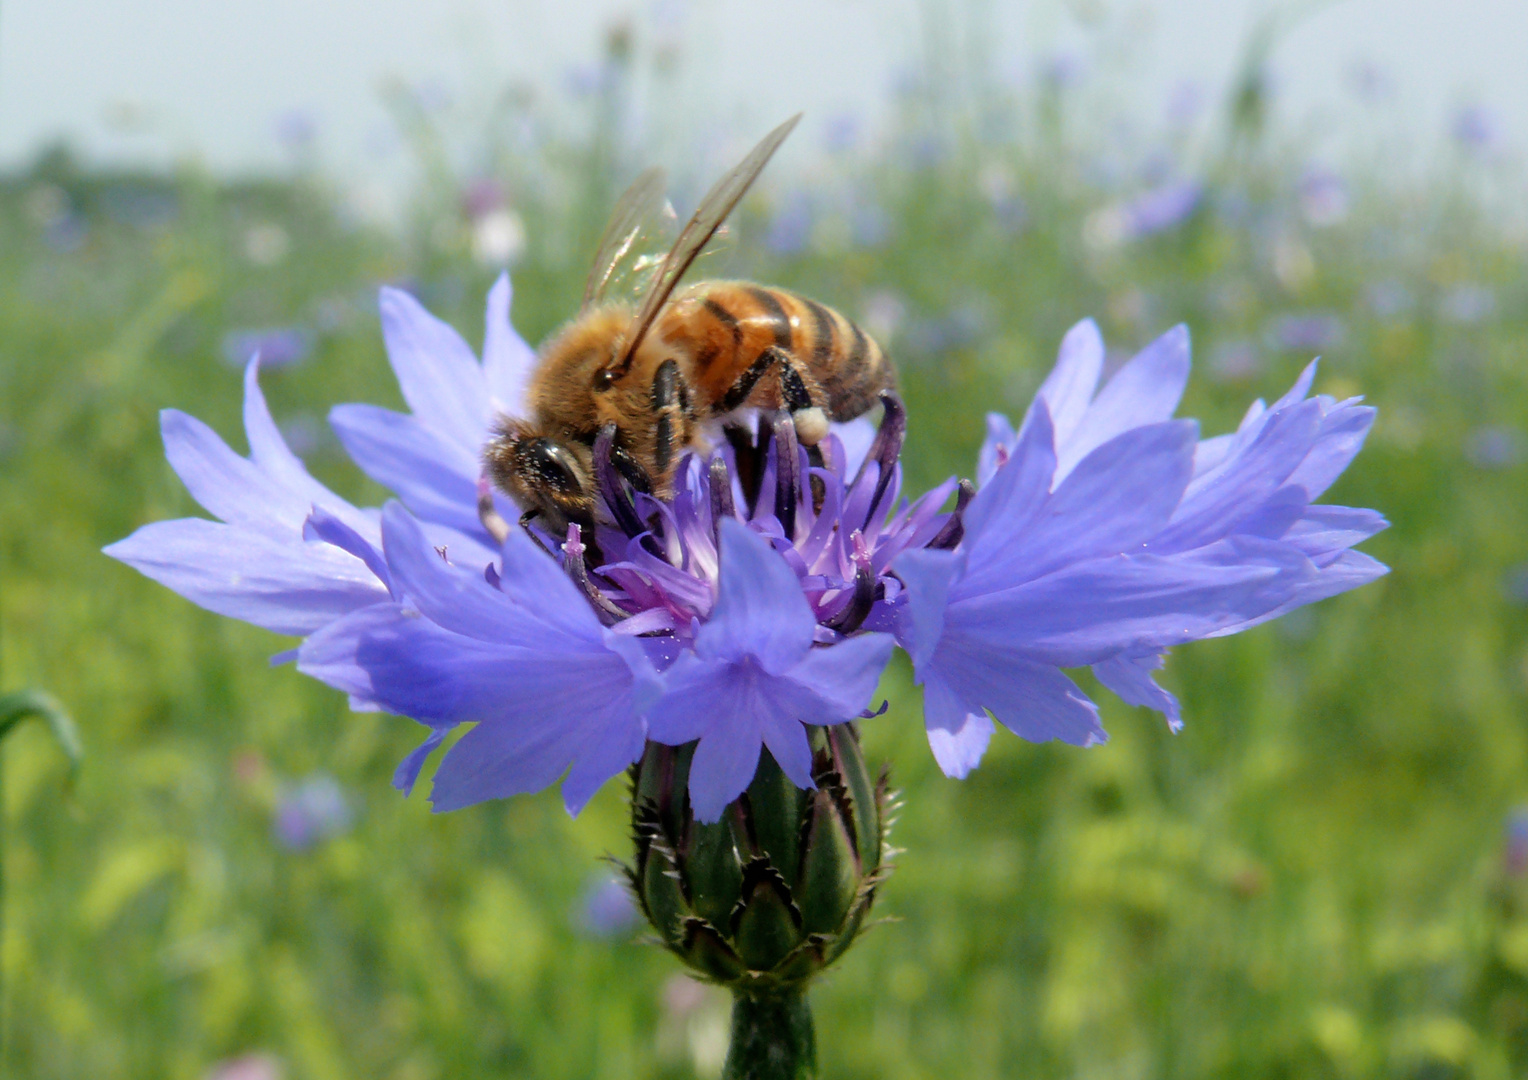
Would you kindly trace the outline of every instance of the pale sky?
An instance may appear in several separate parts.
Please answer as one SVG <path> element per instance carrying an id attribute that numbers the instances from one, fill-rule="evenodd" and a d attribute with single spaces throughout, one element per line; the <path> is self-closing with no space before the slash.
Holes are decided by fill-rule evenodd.
<path id="1" fill-rule="evenodd" d="M 852 113 L 872 127 L 884 115 L 890 88 L 935 33 L 959 40 L 974 24 L 996 70 L 1029 78 L 1047 58 L 1084 50 L 1089 19 L 1119 42 L 1131 94 L 1147 118 L 1161 115 L 1175 88 L 1189 82 L 1213 98 L 1225 84 L 1267 0 L 694 0 L 565 0 L 554 5 L 518 0 L 260 0 L 239 4 L 186 0 L 0 0 L 0 169 L 27 160 L 41 144 L 63 137 L 90 160 L 161 164 L 190 156 L 225 172 L 280 168 L 277 117 L 297 109 L 314 120 L 324 169 L 345 182 L 359 182 L 384 167 L 386 124 L 378 89 L 388 77 L 437 88 L 460 101 L 518 80 L 555 99 L 597 55 L 601 31 L 614 17 L 629 17 L 645 43 L 667 34 L 685 57 L 681 101 L 688 122 L 762 130 L 797 109 L 807 110 L 807 146 L 833 118 Z M 1509 146 L 1523 147 L 1528 126 L 1528 0 L 1346 0 L 1310 16 L 1282 40 L 1273 57 L 1283 120 L 1320 128 L 1356 114 L 1353 71 L 1366 63 L 1390 86 L 1389 116 L 1424 138 L 1437 137 L 1458 106 L 1477 103 L 1491 107 Z"/>

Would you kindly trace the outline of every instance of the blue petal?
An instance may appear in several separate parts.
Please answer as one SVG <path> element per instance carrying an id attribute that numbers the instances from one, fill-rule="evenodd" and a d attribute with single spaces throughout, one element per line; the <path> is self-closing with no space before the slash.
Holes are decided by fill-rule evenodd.
<path id="1" fill-rule="evenodd" d="M 1179 556 L 1119 556 L 1076 564 L 1023 586 L 954 602 L 947 610 L 941 653 L 952 644 L 999 667 L 1008 656 L 1022 656 L 1065 667 L 1097 663 L 1123 649 L 1164 648 L 1216 634 L 1280 607 L 1318 577 L 1313 563 L 1290 545 L 1248 537 L 1237 537 Z"/>
<path id="2" fill-rule="evenodd" d="M 252 463 L 294 502 L 322 508 L 373 545 L 379 540 L 375 524 L 366 514 L 335 494 L 311 476 L 302 462 L 287 446 L 272 418 L 258 382 L 258 360 L 254 359 L 246 367 L 244 382 L 245 395 L 243 416 Z"/>
<path id="3" fill-rule="evenodd" d="M 342 520 L 316 505 L 303 525 L 303 540 L 318 540 L 332 545 L 361 560 L 383 585 L 391 589 L 391 579 L 387 566 L 380 553 L 363 537 Z"/>
<path id="4" fill-rule="evenodd" d="M 1351 547 L 1387 528 L 1389 523 L 1382 515 L 1372 510 L 1331 505 L 1307 506 L 1302 516 L 1281 538 L 1303 552 L 1320 566 L 1325 564 L 1327 557 Z"/>
<path id="5" fill-rule="evenodd" d="M 411 794 L 423 765 L 428 757 L 449 734 L 450 728 L 442 727 L 433 729 L 425 741 L 418 747 L 404 758 L 395 771 L 392 785 L 406 796 Z"/>
<path id="6" fill-rule="evenodd" d="M 815 719 L 799 718 L 808 723 L 835 723 L 852 719 L 860 713 L 873 695 L 894 648 L 895 641 L 890 634 L 861 633 L 833 645 L 811 649 L 805 658 L 788 673 L 788 678 L 810 692 L 824 704 L 813 712 Z"/>
<path id="7" fill-rule="evenodd" d="M 976 469 L 976 487 L 985 487 L 996 471 L 999 464 L 999 450 L 1011 452 L 1015 444 L 1017 437 L 1011 423 L 1007 417 L 1000 413 L 992 412 L 986 416 L 987 434 L 979 454 Z"/>
<path id="8" fill-rule="evenodd" d="M 640 724 L 618 723 L 592 741 L 571 768 L 561 787 L 565 806 L 570 815 L 576 816 L 604 783 L 641 758 L 646 742 L 646 727 Z"/>
<path id="9" fill-rule="evenodd" d="M 475 455 L 486 440 L 490 414 L 487 383 L 475 356 L 454 328 L 429 313 L 413 297 L 399 289 L 383 287 L 379 300 L 385 346 L 403 395 L 415 415 L 436 434 L 458 446 L 469 455 Z"/>
<path id="10" fill-rule="evenodd" d="M 696 820 L 705 823 L 718 821 L 725 809 L 750 783 L 756 770 L 763 738 L 756 728 L 747 728 L 741 725 L 722 725 L 709 737 L 701 741 L 692 757 L 688 787 L 692 811 Z"/>
<path id="11" fill-rule="evenodd" d="M 842 476 L 851 478 L 855 476 L 869 451 L 877 432 L 875 425 L 867 418 L 862 416 L 844 423 L 834 423 L 830 425 L 832 433 L 838 437 L 844 452 L 843 468 L 837 468 L 837 462 L 833 463 L 837 472 Z"/>
<path id="12" fill-rule="evenodd" d="M 1218 637 L 1236 633 L 1280 616 L 1298 607 L 1337 595 L 1373 581 L 1388 573 L 1388 567 L 1364 553 L 1353 551 L 1344 551 L 1321 568 L 1318 574 L 1301 581 L 1294 590 L 1292 596 L 1279 606 L 1241 622 L 1227 626 L 1207 636 Z"/>
<path id="13" fill-rule="evenodd" d="M 1111 439 L 1131 429 L 1168 420 L 1176 409 L 1186 385 L 1190 370 L 1189 333 L 1181 323 L 1149 345 L 1123 366 L 1098 393 L 1072 435 L 1058 445 L 1058 480 L 1066 475 L 1089 453 Z"/>
<path id="14" fill-rule="evenodd" d="M 781 674 L 800 661 L 812 644 L 815 620 L 801 590 L 800 580 L 770 543 L 735 518 L 721 521 L 717 601 L 709 619 L 696 636 L 696 651 L 702 658 L 734 661 L 753 655 L 770 674 Z"/>
<path id="15" fill-rule="evenodd" d="M 1361 448 L 1376 416 L 1376 411 L 1371 407 L 1346 404 L 1340 404 L 1323 418 L 1320 435 L 1310 453 L 1290 477 L 1288 482 L 1298 484 L 1305 488 L 1311 500 L 1320 497 L 1344 470 Z"/>
<path id="16" fill-rule="evenodd" d="M 428 722 L 449 723 L 488 721 L 529 725 L 576 726 L 584 718 L 618 699 L 629 712 L 631 676 L 625 661 L 611 653 L 564 649 L 556 640 L 543 649 L 516 647 L 456 634 L 394 604 L 392 613 L 363 611 L 324 627 L 302 646 L 298 669 L 405 716 Z"/>
<path id="17" fill-rule="evenodd" d="M 979 546 L 973 544 L 967 575 L 954 589 L 951 596 L 965 596 L 1020 584 L 1077 561 L 1136 550 L 1162 530 L 1179 501 L 1191 475 L 1196 426 L 1191 421 L 1174 421 L 1138 428 L 1114 438 L 1087 456 L 1046 502 L 1032 525 L 999 546 L 997 523 L 984 527 Z"/>
<path id="18" fill-rule="evenodd" d="M 598 619 L 564 573 L 522 533 L 512 533 L 505 546 L 506 564 L 499 590 L 489 586 L 479 570 L 450 564 L 431 545 L 414 519 L 398 503 L 389 503 L 383 514 L 384 548 L 394 581 L 424 615 L 442 627 L 465 637 L 528 649 L 553 648 L 577 651 L 604 651 Z M 551 571 L 540 580 L 530 579 L 525 567 L 513 562 L 528 547 L 532 550 L 525 562 L 537 570 L 543 565 Z M 504 587 L 511 585 L 523 591 L 514 596 Z"/>
<path id="19" fill-rule="evenodd" d="M 1122 653 L 1092 666 L 1092 670 L 1101 683 L 1129 704 L 1150 708 L 1164 715 L 1172 732 L 1181 731 L 1182 723 L 1179 704 L 1175 696 L 1155 683 L 1151 673 L 1162 668 L 1165 662 L 1162 651 L 1151 650 L 1142 652 Z"/>
<path id="20" fill-rule="evenodd" d="M 895 561 L 895 569 L 908 593 L 908 617 L 899 623 L 907 629 L 900 642 L 908 653 L 917 671 L 921 672 L 932 657 L 943 632 L 945 614 L 951 584 L 962 568 L 964 559 L 955 552 L 923 549 L 906 552 Z"/>
<path id="21" fill-rule="evenodd" d="M 512 415 L 522 415 L 525 410 L 525 392 L 537 360 L 535 352 L 514 329 L 509 318 L 512 296 L 511 282 L 507 273 L 502 273 L 488 293 L 483 358 L 483 371 L 494 408 Z"/>
<path id="22" fill-rule="evenodd" d="M 1098 745 L 1108 739 L 1099 721 L 1096 707 L 1067 676 L 1052 666 L 1009 655 L 994 663 L 995 655 L 969 650 L 964 644 L 946 640 L 935 659 L 936 679 L 942 679 L 960 702 L 980 703 L 1007 728 L 1029 741 L 1040 742 L 1056 739 L 1076 746 Z"/>
<path id="23" fill-rule="evenodd" d="M 1213 471 L 1193 479 L 1172 518 L 1171 524 L 1150 542 L 1150 550 L 1164 554 L 1202 546 L 1222 538 L 1280 488 L 1309 453 L 1321 426 L 1320 404 L 1312 400 L 1272 414 L 1253 442 Z"/>
<path id="24" fill-rule="evenodd" d="M 171 409 L 161 411 L 161 427 L 167 460 L 196 502 L 222 521 L 273 536 L 298 536 L 312 502 L 294 495 L 248 460 L 233 452 L 210 427 L 190 415 Z"/>
<path id="25" fill-rule="evenodd" d="M 292 540 L 280 540 L 241 528 L 200 519 L 183 519 L 149 524 L 103 551 L 208 610 L 285 634 L 306 635 L 339 616 L 388 598 L 384 587 L 362 561 L 329 544 L 301 542 L 294 528 Z"/>
<path id="26" fill-rule="evenodd" d="M 1063 446 L 1069 440 L 1086 413 L 1102 371 L 1104 359 L 1104 344 L 1096 323 L 1091 319 L 1086 319 L 1074 326 L 1063 339 L 1057 363 L 1040 388 L 1037 398 L 1046 402 L 1054 424 L 1056 445 Z"/>
<path id="27" fill-rule="evenodd" d="M 811 756 L 803 725 L 829 725 L 854 719 L 871 696 L 894 646 L 888 635 L 859 635 L 831 647 L 814 649 L 784 677 L 770 674 L 750 657 L 738 662 L 707 659 L 685 652 L 665 674 L 666 692 L 648 713 L 649 738 L 672 745 L 701 740 L 691 767 L 691 794 L 701 820 L 714 820 L 752 778 L 761 744 L 767 744 L 782 769 L 799 787 L 811 787 Z"/>
<path id="28" fill-rule="evenodd" d="M 483 722 L 463 736 L 443 759 L 433 778 L 430 800 L 434 811 L 444 812 L 495 799 L 542 790 L 554 783 L 584 747 L 588 737 L 578 724 L 570 723 L 526 726 Z"/>
<path id="29" fill-rule="evenodd" d="M 984 709 L 961 699 L 941 676 L 931 676 L 925 683 L 924 710 L 928 741 L 937 763 L 946 775 L 955 778 L 963 778 L 978 765 L 989 743 L 994 729 L 992 721 Z"/>
<path id="30" fill-rule="evenodd" d="M 967 508 L 963 520 L 966 538 L 963 544 L 977 567 L 999 557 L 1002 551 L 1015 543 L 1016 537 L 1030 527 L 1049 497 L 1055 472 L 1054 432 L 1046 402 L 1037 399 L 1032 406 L 1019 434 L 1010 459 L 982 488 Z"/>
<path id="31" fill-rule="evenodd" d="M 322 629 L 301 646 L 299 669 L 355 696 L 444 729 L 464 722 L 478 725 L 453 748 L 436 772 L 431 799 L 437 811 L 545 787 L 574 764 L 567 801 L 574 810 L 640 750 L 644 728 L 632 709 L 630 669 L 619 655 L 507 647 L 455 634 L 392 603 L 357 612 Z"/>
<path id="32" fill-rule="evenodd" d="M 477 458 L 415 417 L 362 403 L 336 406 L 329 414 L 330 423 L 345 450 L 367 476 L 397 494 L 414 513 L 425 519 L 445 523 L 471 535 L 484 533 L 478 513 L 476 485 L 481 466 Z"/>

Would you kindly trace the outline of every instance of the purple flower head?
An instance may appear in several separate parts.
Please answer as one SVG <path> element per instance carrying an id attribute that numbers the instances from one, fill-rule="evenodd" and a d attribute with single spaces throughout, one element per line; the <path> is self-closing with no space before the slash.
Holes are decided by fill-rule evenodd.
<path id="1" fill-rule="evenodd" d="M 317 136 L 317 123 L 312 113 L 298 108 L 290 108 L 280 112 L 276 118 L 274 126 L 276 139 L 281 146 L 290 151 L 297 152 L 305 151 L 313 145 Z"/>
<path id="2" fill-rule="evenodd" d="M 629 935 L 641 918 L 627 882 L 606 872 L 591 879 L 580 900 L 575 918 L 577 929 L 588 937 L 603 940 L 610 940 Z"/>
<path id="3" fill-rule="evenodd" d="M 1266 335 L 1267 343 L 1271 348 L 1305 352 L 1330 349 L 1341 345 L 1346 337 L 1346 325 L 1340 317 L 1330 313 L 1317 312 L 1282 316 L 1270 322 Z"/>
<path id="4" fill-rule="evenodd" d="M 829 117 L 824 126 L 823 133 L 823 141 L 826 149 L 833 153 L 843 153 L 855 148 L 861 139 L 863 126 L 861 118 L 852 112 L 840 112 Z"/>
<path id="5" fill-rule="evenodd" d="M 1169 231 L 1188 220 L 1199 207 L 1204 193 L 1203 184 L 1193 180 L 1177 180 L 1164 183 L 1130 199 L 1101 209 L 1090 216 L 1085 225 L 1086 238 L 1095 246 L 1108 248 Z"/>
<path id="6" fill-rule="evenodd" d="M 1184 79 L 1175 83 L 1169 94 L 1165 107 L 1166 118 L 1170 126 L 1177 129 L 1187 128 L 1195 122 L 1202 113 L 1206 100 L 1205 89 L 1195 81 Z"/>
<path id="7" fill-rule="evenodd" d="M 1348 217 L 1350 200 L 1347 184 L 1339 174 L 1320 166 L 1312 166 L 1305 171 L 1299 183 L 1298 192 L 1302 212 L 1310 224 L 1317 227 L 1325 227 L 1339 223 Z"/>
<path id="8" fill-rule="evenodd" d="M 1483 154 L 1495 148 L 1501 140 L 1501 124 L 1497 112 L 1483 105 L 1476 104 L 1459 107 L 1451 117 L 1450 132 L 1455 141 L 1468 152 Z"/>
<path id="9" fill-rule="evenodd" d="M 1470 432 L 1466 440 L 1465 453 L 1470 462 L 1479 468 L 1489 470 L 1509 468 L 1520 463 L 1524 456 L 1525 442 L 1523 434 L 1519 429 L 1503 426 L 1482 426 Z"/>
<path id="10" fill-rule="evenodd" d="M 263 367 L 271 369 L 295 366 L 307 358 L 313 348 L 313 334 L 303 327 L 276 327 L 264 329 L 232 331 L 225 335 L 222 344 L 223 359 L 232 367 L 243 368 L 254 356 L 259 355 Z"/>
<path id="11" fill-rule="evenodd" d="M 1382 319 L 1394 319 L 1406 313 L 1413 305 L 1413 298 L 1409 289 L 1400 281 L 1393 279 L 1386 279 L 1370 283 L 1365 287 L 1364 294 L 1366 304 L 1375 315 Z"/>
<path id="12" fill-rule="evenodd" d="M 1490 287 L 1477 284 L 1464 284 L 1454 288 L 1441 299 L 1439 306 L 1440 314 L 1448 321 L 1463 324 L 1476 324 L 1492 315 L 1496 308 L 1496 294 Z"/>
<path id="13" fill-rule="evenodd" d="M 294 851 L 307 850 L 319 842 L 348 831 L 353 821 L 353 811 L 337 781 L 328 773 L 318 772 L 308 776 L 281 795 L 275 813 L 273 832 L 282 846 Z"/>
<path id="14" fill-rule="evenodd" d="M 1130 223 L 1129 234 L 1131 238 L 1143 237 L 1167 230 L 1186 220 L 1198 206 L 1202 198 L 1203 188 L 1199 181 L 1183 180 L 1169 183 L 1145 193 L 1127 204 L 1126 211 Z"/>
<path id="15" fill-rule="evenodd" d="M 765 241 L 770 250 L 780 255 L 792 255 L 800 253 L 807 245 L 813 225 L 814 213 L 810 198 L 805 192 L 797 191 L 787 196 L 772 218 L 766 234 Z"/>
<path id="16" fill-rule="evenodd" d="M 1513 877 L 1521 877 L 1528 873 L 1528 807 L 1519 807 L 1509 815 L 1504 828 L 1504 840 L 1503 863 L 1505 871 Z"/>
<path id="17" fill-rule="evenodd" d="M 279 1060 L 270 1054 L 262 1053 L 252 1053 L 218 1063 L 207 1073 L 206 1080 L 283 1080 L 286 1074 Z"/>
<path id="18" fill-rule="evenodd" d="M 981 490 L 953 478 L 914 500 L 901 496 L 902 405 L 888 394 L 878 430 L 865 420 L 837 426 L 816 448 L 801 447 L 787 413 L 736 417 L 680 463 L 671 500 L 633 490 L 612 463 L 613 429 L 592 446 L 601 506 L 596 527 L 553 537 L 532 523 L 510 528 L 519 511 L 482 482 L 479 455 L 496 412 L 520 415 L 535 355 L 509 324 L 510 283 L 502 277 L 490 293 L 483 358 L 405 292 L 382 290 L 383 334 L 410 413 L 346 404 L 330 414 L 341 444 L 364 471 L 399 496 L 382 510 L 355 508 L 314 481 L 280 436 L 260 393 L 256 362 L 245 370 L 247 458 L 236 454 L 200 422 L 172 410 L 163 416 L 167 456 L 193 495 L 215 517 L 148 524 L 107 552 L 206 607 L 305 640 L 280 658 L 350 695 L 353 707 L 409 715 L 430 731 L 396 771 L 395 785 L 410 791 L 429 753 L 465 727 L 435 772 L 431 800 L 439 811 L 561 783 L 570 812 L 642 755 L 646 743 L 695 744 L 688 792 L 696 819 L 713 822 L 750 782 L 764 748 L 799 787 L 814 786 L 808 728 L 863 718 L 895 643 L 909 651 L 926 693 L 926 718 L 935 755 L 948 773 L 962 775 L 977 763 L 996 718 L 1027 738 L 1102 742 L 1096 708 L 1059 669 L 1087 665 L 1117 694 L 1177 718 L 1177 703 L 1150 679 L 1171 644 L 1238 630 L 1383 574 L 1381 565 L 1348 549 L 1386 524 L 1372 511 L 1311 505 L 1358 451 L 1373 414 L 1357 402 L 1307 396 L 1313 368 L 1274 406 L 1255 405 L 1236 433 L 1199 442 L 1193 422 L 1170 419 L 1188 375 L 1187 334 L 1178 329 L 1147 348 L 1098 389 L 1105 349 L 1091 321 L 1068 334 L 1059 363 L 1019 431 L 994 415 L 978 467 Z"/>

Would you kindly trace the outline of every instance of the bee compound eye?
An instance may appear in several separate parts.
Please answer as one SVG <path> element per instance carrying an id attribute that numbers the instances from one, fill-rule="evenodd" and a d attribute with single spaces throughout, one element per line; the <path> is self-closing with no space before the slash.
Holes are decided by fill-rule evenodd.
<path id="1" fill-rule="evenodd" d="M 599 370 L 595 375 L 593 381 L 593 387 L 596 392 L 601 392 L 609 390 L 614 384 L 616 380 L 614 372 L 607 368 Z"/>
<path id="2" fill-rule="evenodd" d="M 523 447 L 524 459 L 539 483 L 560 494 L 571 495 L 582 493 L 585 487 L 581 468 L 572 454 L 563 447 L 547 439 L 535 439 Z"/>

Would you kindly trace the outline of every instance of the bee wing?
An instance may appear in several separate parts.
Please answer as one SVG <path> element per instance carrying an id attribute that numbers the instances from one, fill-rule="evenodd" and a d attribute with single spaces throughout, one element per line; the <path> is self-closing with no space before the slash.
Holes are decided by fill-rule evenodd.
<path id="1" fill-rule="evenodd" d="M 653 223 L 661 218 L 665 204 L 664 196 L 666 177 L 663 169 L 655 167 L 643 172 L 622 195 L 616 204 L 600 241 L 586 283 L 582 306 L 587 307 L 602 300 L 612 283 L 621 275 L 623 263 L 633 255 L 644 235 L 653 230 Z"/>
<path id="2" fill-rule="evenodd" d="M 702 201 L 665 258 L 634 322 L 619 360 L 611 368 L 616 375 L 623 374 L 629 366 L 634 352 L 683 275 L 755 180 L 773 155 L 802 117 L 799 113 L 769 133 L 738 165 L 715 184 Z"/>

